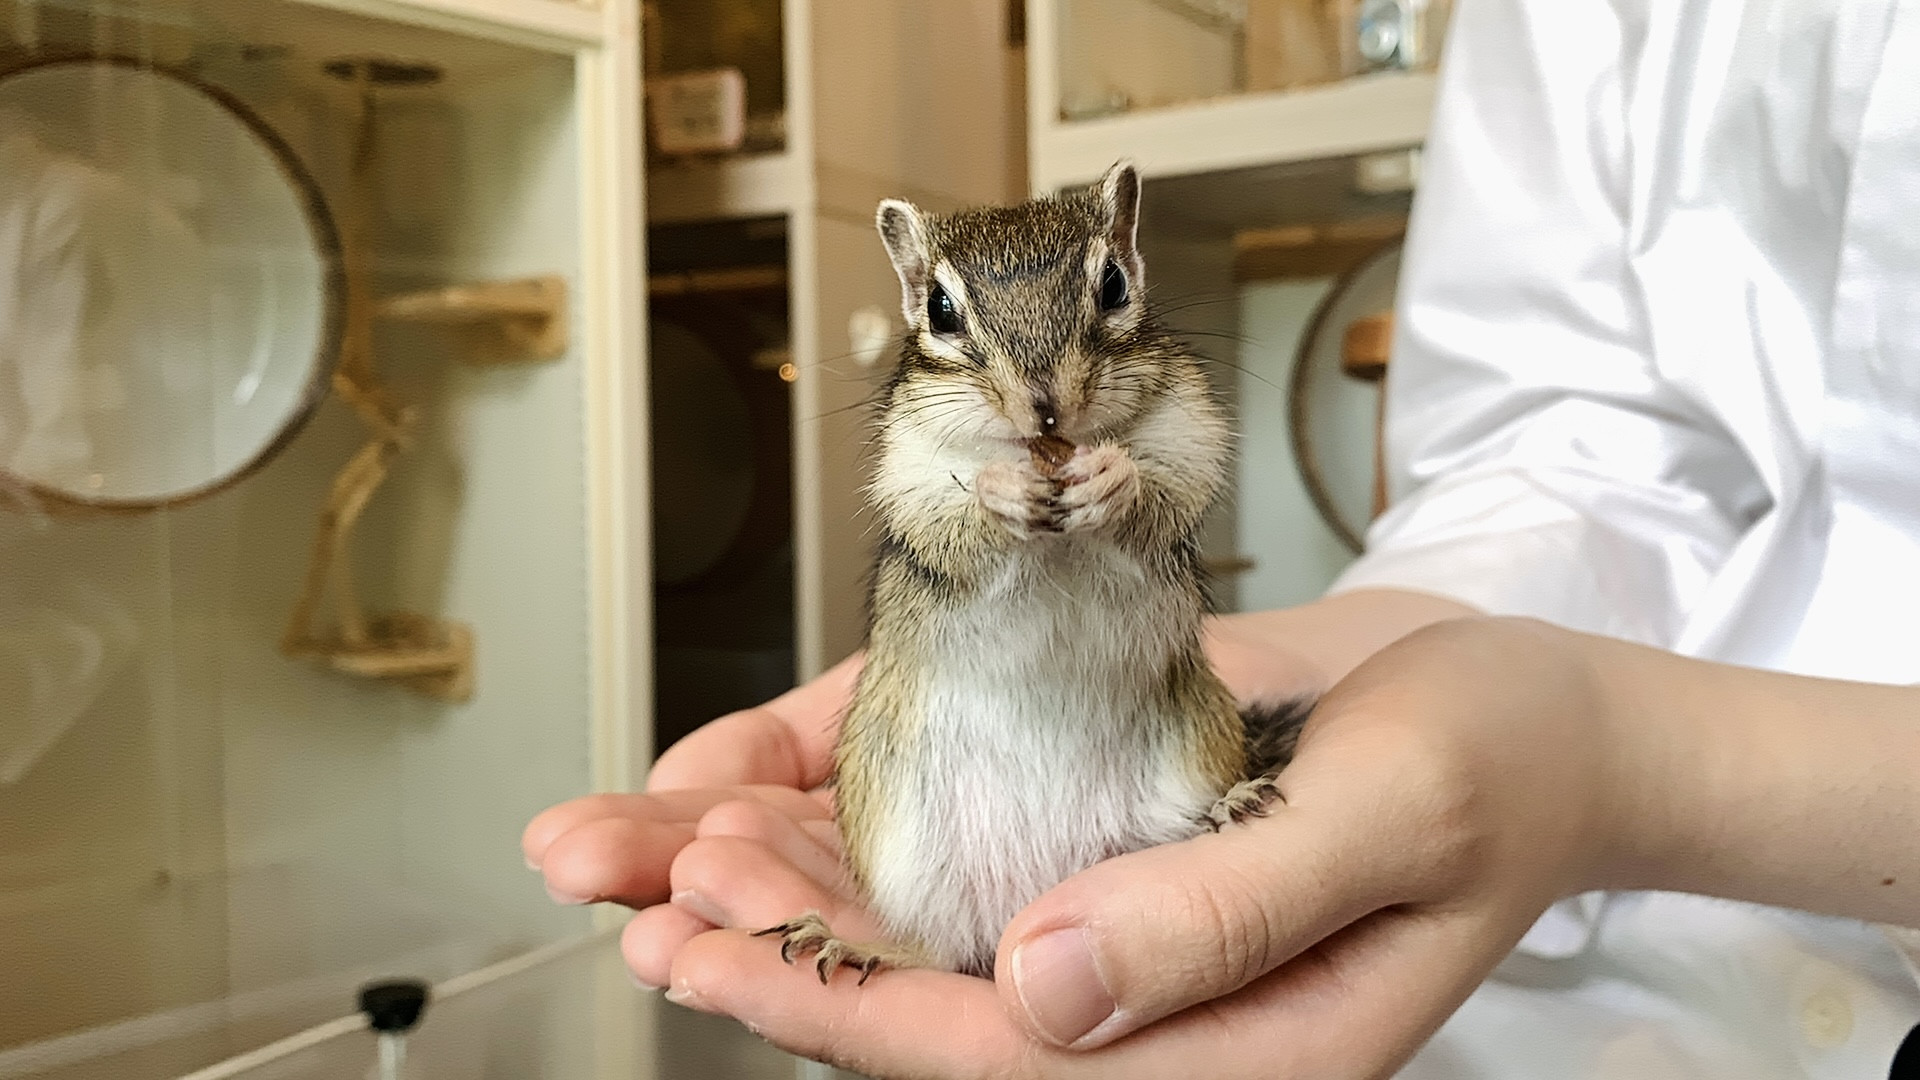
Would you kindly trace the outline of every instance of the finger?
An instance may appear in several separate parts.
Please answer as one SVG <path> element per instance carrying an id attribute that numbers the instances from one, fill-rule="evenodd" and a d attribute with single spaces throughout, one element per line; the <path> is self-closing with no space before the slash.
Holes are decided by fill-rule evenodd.
<path id="1" fill-rule="evenodd" d="M 1293 1075 L 1383 1078 L 1395 1075 L 1512 949 L 1531 917 L 1518 921 L 1519 930 L 1507 935 L 1483 913 L 1414 909 L 1379 913 L 1343 930 L 1331 940 L 1265 977 L 1289 1000 L 1300 1003 L 1292 1016 L 1278 1018 L 1271 1035 L 1291 1040 L 1298 1065 Z M 1301 981 L 1315 983 L 1313 990 L 1302 994 Z M 1319 970 L 1300 977 L 1309 965 Z"/>
<path id="2" fill-rule="evenodd" d="M 559 904 L 580 904 L 609 901 L 638 909 L 666 901 L 669 871 L 674 857 L 695 837 L 689 825 L 651 822 L 619 817 L 593 820 L 561 835 L 546 848 L 540 866 L 549 894 Z"/>
<path id="3" fill-rule="evenodd" d="M 926 970 L 883 971 L 863 986 L 847 978 L 822 987 L 810 973 L 779 963 L 777 951 L 737 930 L 697 935 L 675 956 L 669 998 L 693 1008 L 734 1016 L 781 1049 L 868 1075 L 898 1077 L 1143 1080 L 1195 1074 L 1196 1062 L 1218 1080 L 1312 1077 L 1328 1080 L 1373 1080 L 1393 1075 L 1485 974 L 1462 958 L 1473 953 L 1460 916 L 1428 919 L 1387 915 L 1359 923 L 1229 996 L 1181 1012 L 1116 1043 L 1087 1052 L 1063 1050 L 1035 1041 L 999 1005 L 985 980 Z"/>
<path id="4" fill-rule="evenodd" d="M 826 817 L 830 812 L 824 797 L 777 785 L 757 785 L 637 794 L 604 794 L 587 796 L 556 805 L 537 815 L 522 833 L 523 856 L 531 868 L 544 869 L 548 851 L 558 838 L 584 825 L 610 819 L 618 819 L 645 824 L 678 824 L 691 828 L 705 813 L 721 803 L 746 799 L 765 803 L 798 820 Z"/>
<path id="5" fill-rule="evenodd" d="M 668 903 L 642 909 L 630 920 L 621 937 L 621 951 L 636 981 L 647 988 L 658 989 L 668 985 L 673 958 L 694 936 L 716 929 L 713 925 L 682 908 Z"/>
<path id="6" fill-rule="evenodd" d="M 1322 940 L 1281 966 L 1228 995 L 1190 1007 L 1108 1046 L 1087 1052 L 1054 1051 L 1096 1066 L 1093 1075 L 1162 1076 L 1190 1074 L 1192 1060 L 1205 1060 L 1222 1077 L 1378 1080 L 1394 1075 L 1468 995 L 1509 947 L 1496 941 L 1490 949 L 1477 939 L 1484 924 L 1459 913 L 1395 911 L 1368 916 Z"/>
<path id="7" fill-rule="evenodd" d="M 1309 745 L 1282 778 L 1287 800 L 1262 817 L 1187 841 L 1140 851 L 1098 864 L 1052 889 L 1014 919 L 1003 937 L 996 970 L 1007 1003 L 1042 1038 L 1061 1046 L 1097 1047 L 1188 1006 L 1230 993 L 1374 911 L 1414 898 L 1405 891 L 1420 875 L 1414 864 L 1427 856 L 1404 839 L 1414 832 L 1394 801 L 1376 799 L 1372 792 L 1402 792 L 1414 782 L 1397 775 L 1393 753 L 1384 747 L 1327 745 Z M 1319 766 L 1324 759 L 1341 764 L 1337 771 Z"/>
<path id="8" fill-rule="evenodd" d="M 802 830 L 824 848 L 833 852 L 843 852 L 844 848 L 836 822 L 830 817 L 821 819 L 800 820 L 796 822 Z"/>
<path id="9" fill-rule="evenodd" d="M 1214 671 L 1242 704 L 1260 704 L 1310 699 L 1322 693 L 1328 684 L 1326 673 L 1282 637 L 1280 644 L 1263 637 L 1256 615 L 1213 615 L 1203 625 L 1203 644 Z M 1261 612 L 1258 616 L 1267 617 L 1276 613 Z"/>
<path id="10" fill-rule="evenodd" d="M 818 911 L 838 937 L 851 942 L 874 942 L 883 939 L 876 921 L 851 895 L 829 888 L 806 874 L 764 844 L 742 838 L 725 836 L 694 840 L 674 860 L 671 874 L 672 902 L 718 927 L 740 927 L 757 931 L 789 921 L 809 911 Z"/>
<path id="11" fill-rule="evenodd" d="M 769 848 L 801 872 L 827 889 L 837 890 L 843 887 L 844 873 L 839 848 L 824 842 L 787 815 L 757 801 L 737 800 L 717 805 L 703 816 L 696 827 L 695 835 L 699 837 L 731 836 L 755 841 Z"/>
<path id="12" fill-rule="evenodd" d="M 856 653 L 819 676 L 761 706 L 724 716 L 688 734 L 663 753 L 649 776 L 648 791 L 747 784 L 776 784 L 804 790 L 820 786 L 829 775 L 832 750 L 842 714 L 850 700 L 864 656 Z"/>
<path id="13" fill-rule="evenodd" d="M 668 999 L 702 1010 L 734 1016 L 782 1049 L 866 1075 L 893 1078 L 938 1077 L 947 1080 L 1028 1076 L 1020 1064 L 1032 1043 L 1001 1007 L 990 982 L 946 972 L 909 969 L 882 971 L 861 986 L 856 977 L 835 978 L 823 987 L 809 966 L 782 964 L 776 945 L 738 930 L 726 930 L 696 936 L 674 958 Z"/>

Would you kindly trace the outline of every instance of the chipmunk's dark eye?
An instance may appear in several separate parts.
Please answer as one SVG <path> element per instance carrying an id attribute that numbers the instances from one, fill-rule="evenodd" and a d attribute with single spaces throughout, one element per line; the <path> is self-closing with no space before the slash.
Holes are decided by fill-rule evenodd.
<path id="1" fill-rule="evenodd" d="M 959 334 L 962 329 L 962 322 L 956 306 L 951 297 L 941 284 L 935 282 L 930 291 L 927 306 L 929 325 L 934 333 L 944 335 Z"/>
<path id="2" fill-rule="evenodd" d="M 1107 260 L 1103 271 L 1099 296 L 1099 303 L 1102 310 L 1111 311 L 1126 305 L 1129 301 L 1128 282 L 1124 271 L 1112 260 Z"/>

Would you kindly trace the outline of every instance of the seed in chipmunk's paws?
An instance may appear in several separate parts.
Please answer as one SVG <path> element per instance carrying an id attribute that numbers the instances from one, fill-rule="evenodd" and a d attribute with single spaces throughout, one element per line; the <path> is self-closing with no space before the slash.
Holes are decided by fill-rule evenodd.
<path id="1" fill-rule="evenodd" d="M 1074 456 L 1076 448 L 1073 443 L 1059 436 L 1048 434 L 1029 439 L 1027 443 L 1033 465 L 1043 476 L 1051 477 Z"/>

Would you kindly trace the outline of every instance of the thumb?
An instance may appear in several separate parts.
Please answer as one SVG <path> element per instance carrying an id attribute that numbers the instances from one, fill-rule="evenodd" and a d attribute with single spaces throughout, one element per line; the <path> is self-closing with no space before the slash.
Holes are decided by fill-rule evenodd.
<path id="1" fill-rule="evenodd" d="M 1101 1046 L 1172 1013 L 1235 991 L 1366 915 L 1406 899 L 1413 848 L 1402 829 L 1397 842 L 1380 802 L 1342 805 L 1332 799 L 1337 789 L 1354 790 L 1351 774 L 1332 787 L 1300 782 L 1291 769 L 1283 780 L 1290 803 L 1274 805 L 1269 815 L 1221 831 L 1113 858 L 1072 877 L 1034 902 L 1007 927 L 996 968 L 1000 991 L 1012 1014 L 1048 1043 L 1082 1050 Z"/>

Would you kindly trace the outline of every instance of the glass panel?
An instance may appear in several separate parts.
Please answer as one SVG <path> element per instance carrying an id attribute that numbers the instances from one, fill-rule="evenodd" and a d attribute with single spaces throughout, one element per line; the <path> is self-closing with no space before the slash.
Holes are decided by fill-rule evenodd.
<path id="1" fill-rule="evenodd" d="M 597 1076 L 636 1076 L 637 1033 L 645 1031 L 659 995 L 639 992 L 629 982 L 615 944 L 598 934 L 582 943 L 558 948 L 523 967 L 513 963 L 434 990 L 415 1026 L 401 1041 L 402 1077 L 438 1080 L 481 1080 L 492 1077 L 565 1080 Z M 263 1049 L 256 1065 L 220 1071 L 223 1080 L 379 1080 L 377 1038 L 357 1017 L 306 1032 L 286 1046 Z M 335 1013 L 351 1012 L 357 998 L 351 987 L 337 996 Z M 91 1076 L 125 1076 L 124 1072 L 100 1073 Z"/>
<path id="2" fill-rule="evenodd" d="M 1053 0 L 1058 27 L 1059 112 L 1068 121 L 1246 93 L 1296 89 L 1386 71 L 1431 68 L 1437 62 L 1453 0 Z"/>
<path id="3" fill-rule="evenodd" d="M 340 1013 L 360 979 L 393 971 L 438 979 L 585 929 L 584 913 L 555 908 L 520 864 L 516 839 L 531 814 L 590 786 L 582 354 L 566 306 L 579 298 L 580 204 L 573 59 L 279 0 L 0 0 L 0 972 L 0 1076 L 173 1076 Z M 105 1046 L 122 1056 L 106 1072 L 85 1063 Z"/>

